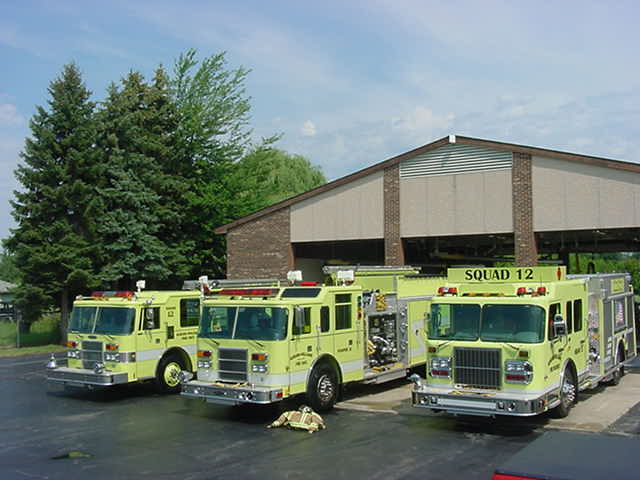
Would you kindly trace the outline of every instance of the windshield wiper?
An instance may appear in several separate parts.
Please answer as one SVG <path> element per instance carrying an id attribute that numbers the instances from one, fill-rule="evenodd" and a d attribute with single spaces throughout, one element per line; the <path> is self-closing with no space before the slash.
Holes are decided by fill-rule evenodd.
<path id="1" fill-rule="evenodd" d="M 261 348 L 264 348 L 264 345 L 258 341 L 254 339 L 246 339 L 248 340 L 255 343 L 256 344 Z"/>
<path id="2" fill-rule="evenodd" d="M 453 341 L 454 340 L 449 340 L 445 342 L 438 345 L 436 351 L 437 351 L 441 350 L 439 349 L 447 345 Z"/>

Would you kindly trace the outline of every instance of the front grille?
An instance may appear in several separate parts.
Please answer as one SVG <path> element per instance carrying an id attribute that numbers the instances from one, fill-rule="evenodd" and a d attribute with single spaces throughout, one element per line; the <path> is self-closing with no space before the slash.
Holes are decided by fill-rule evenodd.
<path id="1" fill-rule="evenodd" d="M 93 369 L 96 362 L 103 362 L 103 355 L 102 351 L 103 347 L 103 342 L 95 341 L 83 341 L 82 346 L 81 357 L 83 361 L 83 368 L 88 369 Z"/>
<path id="2" fill-rule="evenodd" d="M 218 353 L 218 367 L 219 379 L 225 381 L 242 382 L 247 381 L 247 349 L 229 348 L 219 348 Z"/>
<path id="3" fill-rule="evenodd" d="M 499 388 L 501 384 L 501 351 L 498 349 L 474 348 L 461 348 L 459 347 L 454 349 L 454 382 L 460 385 L 477 388 Z"/>

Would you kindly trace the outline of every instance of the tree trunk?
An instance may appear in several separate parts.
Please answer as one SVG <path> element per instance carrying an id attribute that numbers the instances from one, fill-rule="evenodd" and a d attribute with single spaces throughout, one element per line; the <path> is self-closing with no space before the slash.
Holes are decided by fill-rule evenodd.
<path id="1" fill-rule="evenodd" d="M 67 334 L 69 314 L 69 287 L 63 287 L 61 302 L 61 312 L 60 331 L 60 335 L 62 343 L 66 343 L 67 339 Z"/>

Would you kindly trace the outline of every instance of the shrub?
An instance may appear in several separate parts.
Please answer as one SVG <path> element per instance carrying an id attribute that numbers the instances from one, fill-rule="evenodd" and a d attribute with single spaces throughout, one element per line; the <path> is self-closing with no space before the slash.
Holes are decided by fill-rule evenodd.
<path id="1" fill-rule="evenodd" d="M 37 321 L 32 323 L 30 329 L 30 333 L 47 333 L 59 330 L 60 322 L 60 314 L 55 312 L 43 314 Z"/>
<path id="2" fill-rule="evenodd" d="M 8 321 L 0 322 L 0 347 L 14 347 L 16 344 L 16 324 Z"/>

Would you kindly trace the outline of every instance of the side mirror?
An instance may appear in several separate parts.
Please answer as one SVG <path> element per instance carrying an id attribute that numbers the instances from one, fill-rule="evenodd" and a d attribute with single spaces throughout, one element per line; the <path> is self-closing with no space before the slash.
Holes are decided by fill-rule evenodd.
<path id="1" fill-rule="evenodd" d="M 147 307 L 144 311 L 145 325 L 145 329 L 153 329 L 155 326 L 154 317 L 154 313 L 153 309 Z"/>
<path id="2" fill-rule="evenodd" d="M 294 325 L 296 330 L 299 334 L 302 333 L 305 323 L 305 315 L 304 308 L 299 306 L 296 306 L 294 310 Z"/>
<path id="3" fill-rule="evenodd" d="M 557 314 L 554 316 L 553 327 L 555 336 L 563 336 L 567 334 L 566 325 L 565 321 L 562 316 L 563 315 Z"/>

